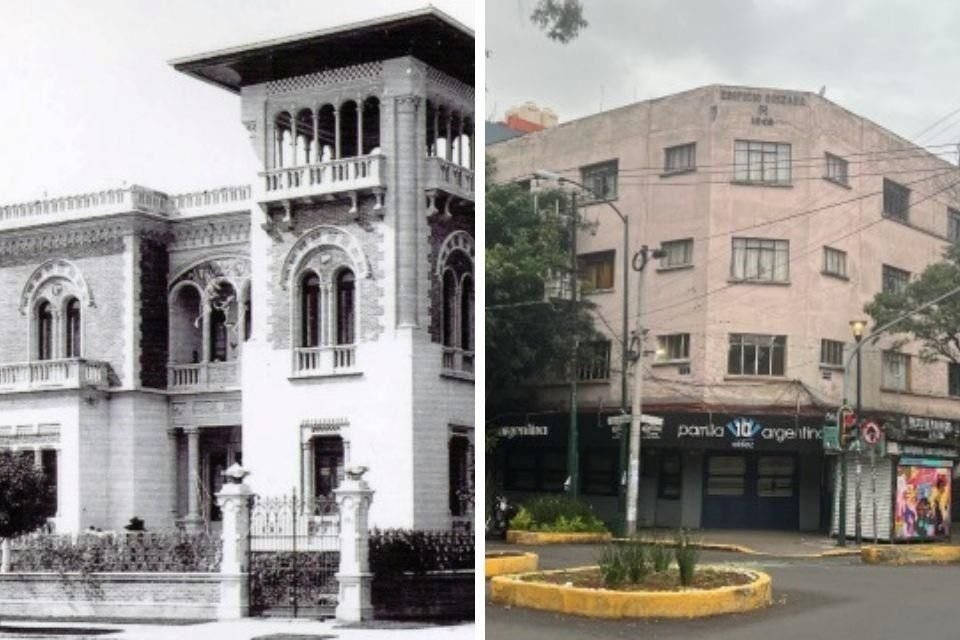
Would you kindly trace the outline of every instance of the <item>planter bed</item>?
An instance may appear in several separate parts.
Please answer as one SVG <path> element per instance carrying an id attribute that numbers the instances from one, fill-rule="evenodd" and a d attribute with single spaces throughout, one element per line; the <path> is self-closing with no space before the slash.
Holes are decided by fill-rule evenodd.
<path id="1" fill-rule="evenodd" d="M 491 581 L 491 597 L 494 602 L 508 605 L 597 618 L 692 618 L 749 611 L 769 605 L 772 600 L 771 579 L 767 574 L 749 569 L 715 566 L 700 566 L 695 574 L 693 587 L 677 587 L 676 571 L 649 575 L 644 583 L 620 590 L 602 588 L 598 567 L 590 567 L 495 577 Z"/>
<path id="2" fill-rule="evenodd" d="M 945 564 L 960 563 L 960 545 L 941 544 L 912 544 L 864 546 L 861 550 L 861 558 L 863 562 L 873 564 L 903 565 L 914 564 Z"/>
<path id="3" fill-rule="evenodd" d="M 530 545 L 563 544 L 591 544 L 606 543 L 612 541 L 612 534 L 608 532 L 596 533 L 560 533 L 513 530 L 507 530 L 506 541 L 511 544 Z"/>
<path id="4" fill-rule="evenodd" d="M 485 577 L 489 578 L 494 576 L 530 572 L 535 571 L 538 567 L 538 554 L 515 551 L 488 551 L 485 555 Z"/>

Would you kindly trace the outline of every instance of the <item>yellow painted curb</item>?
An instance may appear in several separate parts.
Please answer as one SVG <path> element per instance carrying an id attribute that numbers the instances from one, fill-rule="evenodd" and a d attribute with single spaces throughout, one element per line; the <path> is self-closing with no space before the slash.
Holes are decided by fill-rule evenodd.
<path id="1" fill-rule="evenodd" d="M 557 544 L 598 543 L 603 543 L 612 541 L 612 536 L 609 532 L 599 533 L 554 533 L 512 530 L 508 530 L 506 536 L 506 542 L 512 544 L 540 545 Z"/>
<path id="2" fill-rule="evenodd" d="M 504 554 L 502 555 L 496 552 L 488 552 L 485 558 L 485 576 L 489 578 L 494 576 L 510 574 L 523 573 L 536 571 L 538 566 L 538 555 L 534 553 L 516 553 L 509 555 Z"/>
<path id="3" fill-rule="evenodd" d="M 746 585 L 722 587 L 710 590 L 688 590 L 673 592 L 635 591 L 618 591 L 603 589 L 591 589 L 522 580 L 528 574 L 494 577 L 491 581 L 491 599 L 501 604 L 596 618 L 694 618 L 749 611 L 768 606 L 772 601 L 772 581 L 768 574 L 750 569 L 735 569 L 756 578 Z M 595 569 L 595 567 L 583 567 L 564 571 L 583 571 Z M 543 574 L 560 572 L 550 571 Z"/>
<path id="4" fill-rule="evenodd" d="M 918 545 L 898 545 L 866 546 L 862 548 L 861 558 L 863 562 L 873 564 L 906 565 L 911 564 L 947 564 L 960 562 L 960 545 L 938 544 L 920 544 Z"/>

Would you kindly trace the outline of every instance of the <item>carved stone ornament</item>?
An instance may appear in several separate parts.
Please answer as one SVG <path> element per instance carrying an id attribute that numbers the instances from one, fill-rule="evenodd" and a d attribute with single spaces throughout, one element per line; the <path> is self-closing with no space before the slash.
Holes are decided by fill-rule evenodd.
<path id="1" fill-rule="evenodd" d="M 308 231 L 296 241 L 287 254 L 280 272 L 280 285 L 285 290 L 289 290 L 291 283 L 291 275 L 301 270 L 304 260 L 309 258 L 315 251 L 324 247 L 328 247 L 339 250 L 348 258 L 357 278 L 362 279 L 372 277 L 368 259 L 359 241 L 350 233 L 344 229 L 329 225 L 320 225 Z"/>
<path id="2" fill-rule="evenodd" d="M 474 257 L 475 251 L 474 240 L 470 234 L 462 230 L 459 230 L 452 233 L 445 238 L 438 253 L 436 268 L 436 276 L 441 277 L 445 266 L 450 255 L 455 251 L 461 251 L 467 255 L 471 263 L 475 262 Z"/>
<path id="3" fill-rule="evenodd" d="M 27 280 L 20 298 L 19 310 L 22 315 L 26 315 L 29 308 L 38 295 L 46 295 L 54 300 L 59 300 L 64 295 L 73 293 L 84 306 L 95 306 L 93 296 L 79 269 L 69 261 L 59 258 L 46 261 L 36 268 Z"/>
<path id="4" fill-rule="evenodd" d="M 245 283 L 250 278 L 250 259 L 244 256 L 220 256 L 222 257 L 206 258 L 182 270 L 172 279 L 171 290 L 180 282 L 189 281 L 197 285 L 202 291 L 206 291 L 220 282 L 225 280 L 231 283 L 237 292 L 241 291 Z"/>

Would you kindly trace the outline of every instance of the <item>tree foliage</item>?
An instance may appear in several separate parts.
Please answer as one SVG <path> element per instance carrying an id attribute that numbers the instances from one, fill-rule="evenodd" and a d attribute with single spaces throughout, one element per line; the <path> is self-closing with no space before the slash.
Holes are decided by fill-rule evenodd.
<path id="1" fill-rule="evenodd" d="M 579 34 L 580 30 L 588 26 L 588 22 L 583 18 L 583 8 L 580 0 L 539 0 L 530 17 L 531 21 L 547 34 L 548 38 L 565 44 L 576 38 Z"/>
<path id="2" fill-rule="evenodd" d="M 562 193 L 552 192 L 535 195 L 515 184 L 492 185 L 492 169 L 488 168 L 488 186 L 486 192 L 486 240 L 485 259 L 486 281 L 486 395 L 488 415 L 494 416 L 517 398 L 525 384 L 566 379 L 565 365 L 571 360 L 573 346 L 597 338 L 586 304 L 578 303 L 573 310 L 569 300 L 547 299 L 545 286 L 552 277 L 569 277 L 570 268 L 567 199 Z M 574 312 L 578 339 L 574 340 Z"/>
<path id="3" fill-rule="evenodd" d="M 36 530 L 47 522 L 44 508 L 49 494 L 50 488 L 42 472 L 35 468 L 32 457 L 6 451 L 0 453 L 0 538 L 12 538 Z"/>
<path id="4" fill-rule="evenodd" d="M 874 328 L 880 327 L 907 312 L 960 286 L 960 246 L 952 245 L 945 253 L 943 261 L 928 266 L 918 278 L 908 283 L 901 293 L 880 292 L 863 309 L 872 319 Z M 960 364 L 960 293 L 949 297 L 934 305 L 911 315 L 890 329 L 890 333 L 907 334 L 921 342 L 920 358 L 926 362 L 941 358 Z"/>

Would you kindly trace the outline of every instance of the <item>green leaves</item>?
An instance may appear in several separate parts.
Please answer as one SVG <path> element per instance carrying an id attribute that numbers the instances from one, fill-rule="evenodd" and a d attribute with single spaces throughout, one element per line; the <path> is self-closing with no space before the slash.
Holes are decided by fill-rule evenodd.
<path id="1" fill-rule="evenodd" d="M 46 524 L 46 514 L 44 506 L 48 499 L 51 488 L 47 483 L 41 471 L 35 468 L 31 451 L 28 455 L 21 455 L 10 452 L 0 452 L 0 538 L 12 538 L 35 530 Z"/>
<path id="2" fill-rule="evenodd" d="M 531 21 L 547 34 L 548 38 L 566 44 L 577 37 L 581 29 L 589 25 L 582 15 L 582 3 L 578 0 L 540 0 L 531 15 Z"/>

